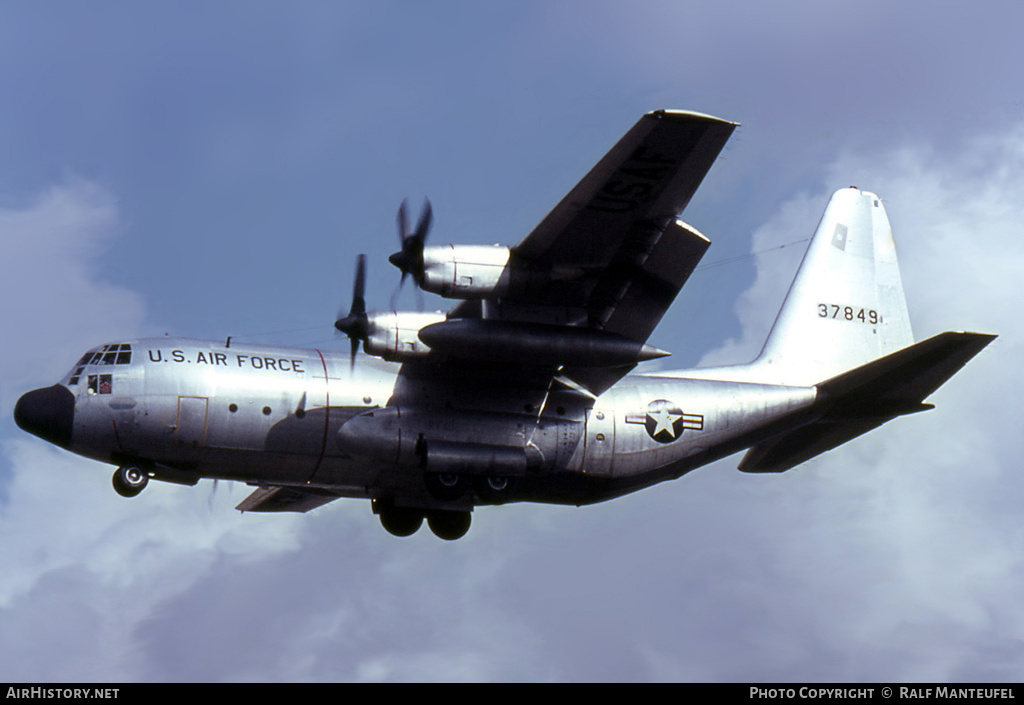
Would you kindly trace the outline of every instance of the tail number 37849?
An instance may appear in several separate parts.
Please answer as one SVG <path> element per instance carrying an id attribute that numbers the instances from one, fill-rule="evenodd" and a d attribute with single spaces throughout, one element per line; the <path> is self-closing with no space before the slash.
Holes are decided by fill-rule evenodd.
<path id="1" fill-rule="evenodd" d="M 849 321 L 857 321 L 870 324 L 876 324 L 882 322 L 882 316 L 876 310 L 846 305 L 819 303 L 817 306 L 818 316 L 822 318 L 826 318 Z"/>

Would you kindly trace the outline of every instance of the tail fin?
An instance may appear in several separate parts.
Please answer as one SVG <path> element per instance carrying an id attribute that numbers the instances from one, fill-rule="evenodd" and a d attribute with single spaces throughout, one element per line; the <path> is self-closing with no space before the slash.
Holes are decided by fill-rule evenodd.
<path id="1" fill-rule="evenodd" d="M 913 338 L 889 220 L 877 195 L 851 187 L 835 193 L 828 204 L 761 354 L 751 367 L 759 381 L 798 385 L 812 385 L 912 344 Z"/>
<path id="2" fill-rule="evenodd" d="M 989 334 L 946 332 L 919 343 L 914 343 L 889 221 L 877 195 L 852 188 L 836 192 L 829 202 L 760 356 L 748 365 L 679 372 L 679 376 L 708 379 L 815 387 L 818 394 L 813 404 L 792 418 L 788 430 L 762 440 L 750 448 L 738 468 L 747 472 L 781 472 L 844 443 L 899 416 L 932 408 L 924 400 L 996 337 Z"/>

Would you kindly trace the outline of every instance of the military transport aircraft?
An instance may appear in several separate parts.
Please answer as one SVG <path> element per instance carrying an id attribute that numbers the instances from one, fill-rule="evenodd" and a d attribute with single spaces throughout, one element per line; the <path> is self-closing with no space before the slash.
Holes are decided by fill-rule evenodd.
<path id="1" fill-rule="evenodd" d="M 435 535 L 452 541 L 467 533 L 473 507 L 513 502 L 596 503 L 654 485 L 746 448 L 738 469 L 755 473 L 784 471 L 902 415 L 930 409 L 924 400 L 995 337 L 984 333 L 946 332 L 914 344 L 889 222 L 878 196 L 852 187 L 834 193 L 762 352 L 750 365 L 628 375 L 639 363 L 668 354 L 645 343 L 711 242 L 678 218 L 733 131 L 735 123 L 692 112 L 660 110 L 644 116 L 547 216 L 517 246 L 425 246 L 432 215 L 428 204 L 412 228 L 404 205 L 399 211 L 401 249 L 389 259 L 422 290 L 459 300 L 447 313 L 366 312 L 364 257 L 358 258 L 351 311 L 334 325 L 351 338 L 351 353 L 169 338 L 118 341 L 87 351 L 57 385 L 24 393 L 14 411 L 20 427 L 72 452 L 118 466 L 112 484 L 124 497 L 137 495 L 151 479 L 194 485 L 202 478 L 241 480 L 256 488 L 237 508 L 253 512 L 307 511 L 341 497 L 368 499 L 387 531 L 404 537 L 417 531 L 425 518 Z"/>

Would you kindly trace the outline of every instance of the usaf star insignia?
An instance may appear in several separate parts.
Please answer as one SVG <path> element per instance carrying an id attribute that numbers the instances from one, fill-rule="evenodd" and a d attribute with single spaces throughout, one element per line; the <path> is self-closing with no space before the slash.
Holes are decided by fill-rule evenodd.
<path id="1" fill-rule="evenodd" d="M 703 426 L 703 415 L 684 413 L 677 404 L 668 400 L 661 399 L 653 401 L 649 404 L 645 415 L 630 415 L 625 419 L 629 423 L 642 423 L 650 437 L 660 443 L 669 443 L 679 438 L 685 429 L 702 430 Z"/>

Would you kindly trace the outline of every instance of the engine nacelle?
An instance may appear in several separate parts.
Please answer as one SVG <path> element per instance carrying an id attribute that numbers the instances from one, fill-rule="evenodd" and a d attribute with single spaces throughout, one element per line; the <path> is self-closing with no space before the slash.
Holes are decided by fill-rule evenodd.
<path id="1" fill-rule="evenodd" d="M 371 312 L 367 317 L 368 329 L 363 348 L 366 353 L 391 361 L 403 361 L 427 357 L 432 349 L 419 338 L 419 332 L 423 327 L 445 321 L 445 314 L 440 312 L 423 313 L 417 312 L 391 312 Z"/>
<path id="2" fill-rule="evenodd" d="M 448 320 L 424 327 L 419 333 L 420 339 L 434 351 L 442 355 L 500 362 L 527 363 L 542 365 L 585 367 L 617 367 L 665 356 L 669 353 L 619 335 L 599 330 L 525 322 L 466 318 Z"/>
<path id="3" fill-rule="evenodd" d="M 448 298 L 469 299 L 505 295 L 510 285 L 510 272 L 508 266 L 511 252 L 509 247 L 478 245 L 445 245 L 426 247 L 423 251 L 423 275 L 420 288 Z"/>

